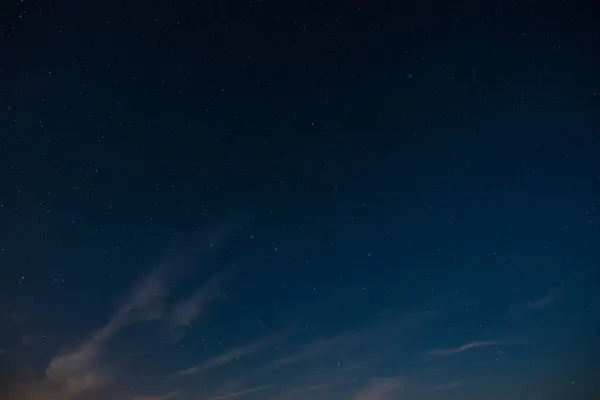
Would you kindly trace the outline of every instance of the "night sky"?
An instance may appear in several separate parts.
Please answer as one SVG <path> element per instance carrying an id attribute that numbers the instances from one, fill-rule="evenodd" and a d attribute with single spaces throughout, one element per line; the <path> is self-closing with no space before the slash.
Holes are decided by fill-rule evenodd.
<path id="1" fill-rule="evenodd" d="M 4 0 L 0 8 L 0 400 L 488 400 L 600 399 L 600 305 L 600 28 L 593 25 L 600 17 L 589 4 L 561 1 L 229 1 L 62 1 Z"/>

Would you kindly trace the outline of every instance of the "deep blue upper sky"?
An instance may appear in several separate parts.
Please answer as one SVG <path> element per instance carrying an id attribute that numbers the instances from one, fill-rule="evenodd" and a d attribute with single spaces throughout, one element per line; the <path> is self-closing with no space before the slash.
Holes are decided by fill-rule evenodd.
<path id="1" fill-rule="evenodd" d="M 591 399 L 600 392 L 594 378 L 600 376 L 600 211 L 600 36 L 593 8 L 556 1 L 474 2 L 243 1 L 162 1 L 98 2 L 9 0 L 0 15 L 0 396 L 9 400 L 125 400 L 308 399 L 312 400 Z"/>

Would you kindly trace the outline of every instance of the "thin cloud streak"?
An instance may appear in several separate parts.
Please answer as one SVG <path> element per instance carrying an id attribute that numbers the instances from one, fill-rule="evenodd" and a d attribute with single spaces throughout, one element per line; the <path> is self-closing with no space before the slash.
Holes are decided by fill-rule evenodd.
<path id="1" fill-rule="evenodd" d="M 310 394 L 310 398 L 315 400 L 320 399 L 324 396 L 329 394 L 327 391 L 332 388 L 333 384 L 331 383 L 325 383 L 306 386 L 302 383 L 302 378 L 306 379 L 306 377 L 302 377 L 298 379 L 298 383 L 295 382 L 284 386 L 284 389 L 271 398 L 271 400 L 306 399 Z"/>
<path id="2" fill-rule="evenodd" d="M 189 326 L 193 321 L 197 319 L 206 308 L 217 299 L 223 287 L 233 276 L 233 271 L 231 269 L 214 277 L 191 296 L 175 307 L 172 312 L 171 319 L 171 324 L 175 327 Z"/>
<path id="3" fill-rule="evenodd" d="M 427 354 L 434 356 L 455 355 L 469 350 L 481 347 L 485 347 L 494 346 L 499 344 L 499 342 L 493 341 L 474 341 L 455 348 L 439 349 L 430 350 Z"/>
<path id="4" fill-rule="evenodd" d="M 393 377 L 395 378 L 374 379 L 362 389 L 352 396 L 352 400 L 383 400 L 392 399 L 392 395 L 398 390 L 402 388 L 403 380 L 399 377 Z M 398 397 L 394 395 L 394 399 Z"/>
<path id="5" fill-rule="evenodd" d="M 343 365 L 350 361 L 364 364 L 364 374 L 368 373 L 366 368 L 374 368 L 384 360 L 393 357 L 387 347 L 379 345 L 389 339 L 393 339 L 398 346 L 400 339 L 407 340 L 415 330 L 431 319 L 435 314 L 431 312 L 423 313 L 410 312 L 402 315 L 389 313 L 380 318 L 375 318 L 365 325 L 358 328 L 342 331 L 329 337 L 299 342 L 295 341 L 273 353 L 277 358 L 265 358 L 261 352 L 260 358 L 267 361 L 245 372 L 235 382 L 238 386 L 224 388 L 222 383 L 215 382 L 208 386 L 209 391 L 202 399 L 224 393 L 236 393 L 246 385 L 253 386 L 271 379 L 276 374 L 281 377 L 276 388 L 265 397 L 274 400 L 308 399 L 319 400 L 327 400 L 343 394 L 350 400 L 355 396 L 372 396 L 357 399 L 362 400 L 377 399 L 376 394 L 381 399 L 392 399 L 403 387 L 394 390 L 391 380 L 379 379 L 368 381 L 369 385 L 365 385 L 353 390 L 354 383 L 348 387 L 349 380 L 354 374 L 344 369 Z M 190 368 L 172 373 L 169 377 L 193 375 L 207 379 L 218 376 L 227 369 L 226 363 L 236 362 L 238 354 L 246 354 L 245 345 L 227 351 Z M 331 360 L 330 368 L 320 369 L 326 365 L 321 365 L 315 370 L 315 362 L 320 359 Z M 294 330 L 298 327 L 297 323 L 292 326 Z M 211 369 L 223 366 L 217 371 Z"/>
<path id="6" fill-rule="evenodd" d="M 280 358 L 273 361 L 270 366 L 274 370 L 295 364 L 305 361 L 308 361 L 314 359 L 323 354 L 329 351 L 336 346 L 340 342 L 335 338 L 331 339 L 322 339 L 308 344 L 303 347 L 303 349 L 292 355 Z"/>
<path id="7" fill-rule="evenodd" d="M 266 390 L 273 388 L 276 385 L 270 384 L 268 384 L 236 392 L 233 392 L 225 395 L 214 397 L 206 400 L 221 400 L 240 397 L 249 394 Z"/>
<path id="8" fill-rule="evenodd" d="M 537 300 L 532 302 L 528 302 L 525 307 L 530 310 L 536 310 L 543 309 L 549 306 L 554 303 L 557 297 L 558 296 L 554 293 L 550 293 L 545 296 Z"/>
<path id="9" fill-rule="evenodd" d="M 66 397 L 73 397 L 91 389 L 102 386 L 111 381 L 110 375 L 101 364 L 102 355 L 107 342 L 124 327 L 134 322 L 139 318 L 154 304 L 164 295 L 164 283 L 161 278 L 164 267 L 164 262 L 144 279 L 131 293 L 128 299 L 115 313 L 106 325 L 97 331 L 83 344 L 75 351 L 57 356 L 52 359 L 45 372 L 43 383 L 59 386 Z"/>
<path id="10" fill-rule="evenodd" d="M 309 364 L 320 357 L 327 355 L 328 358 L 344 359 L 346 355 L 352 353 L 356 357 L 362 356 L 359 362 L 370 360 L 370 365 L 375 361 L 379 362 L 390 357 L 390 352 L 379 348 L 378 343 L 393 337 L 397 342 L 401 339 L 406 340 L 416 328 L 430 320 L 436 314 L 430 311 L 424 312 L 420 311 L 406 314 L 401 316 L 395 315 L 389 315 L 385 318 L 374 319 L 368 324 L 360 328 L 344 331 L 327 338 L 321 338 L 302 344 L 293 351 L 273 360 L 260 371 L 263 375 L 285 368 L 294 368 L 301 364 Z M 350 369 L 357 369 L 355 360 Z"/>
<path id="11" fill-rule="evenodd" d="M 106 324 L 94 332 L 78 347 L 72 351 L 54 356 L 45 370 L 44 377 L 39 381 L 28 381 L 18 386 L 18 397 L 30 400 L 41 400 L 57 398 L 64 399 L 76 398 L 83 394 L 106 385 L 112 381 L 110 372 L 104 362 L 108 342 L 118 334 L 126 326 L 155 317 L 155 311 L 162 306 L 169 293 L 167 282 L 171 281 L 177 283 L 184 276 L 187 265 L 198 258 L 205 250 L 210 250 L 217 241 L 222 241 L 228 230 L 223 228 L 216 231 L 216 235 L 209 235 L 203 238 L 203 244 L 194 239 L 192 246 L 178 247 L 175 252 L 171 252 L 164 261 L 160 263 L 134 287 Z M 198 317 L 199 313 L 190 311 L 184 314 L 183 320 L 190 321 Z"/>
<path id="12" fill-rule="evenodd" d="M 171 374 L 171 377 L 186 376 L 204 372 L 226 365 L 243 357 L 254 354 L 282 340 L 286 336 L 283 334 L 278 334 L 244 345 L 232 348 L 195 366 Z"/>
<path id="13" fill-rule="evenodd" d="M 432 394 L 441 392 L 445 392 L 451 390 L 456 389 L 463 386 L 463 382 L 459 381 L 452 381 L 442 384 L 432 385 L 430 384 L 426 386 L 415 391 L 416 393 L 427 394 Z"/>
<path id="14" fill-rule="evenodd" d="M 134 400 L 165 400 L 173 398 L 177 396 L 177 392 L 171 392 L 161 396 L 137 396 L 132 399 Z"/>
<path id="15" fill-rule="evenodd" d="M 559 294 L 557 290 L 553 290 L 548 293 L 544 296 L 537 299 L 524 302 L 514 305 L 509 308 L 509 314 L 522 317 L 527 315 L 531 313 L 537 312 L 545 309 L 553 305 L 557 302 L 559 298 Z"/>

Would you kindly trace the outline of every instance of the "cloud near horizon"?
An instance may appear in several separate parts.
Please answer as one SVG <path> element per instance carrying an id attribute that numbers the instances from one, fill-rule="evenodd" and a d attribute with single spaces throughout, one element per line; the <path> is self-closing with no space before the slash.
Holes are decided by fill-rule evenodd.
<path id="1" fill-rule="evenodd" d="M 136 396 L 131 400 L 165 400 L 173 398 L 177 396 L 177 392 L 171 392 L 164 395 L 158 396 Z"/>
<path id="2" fill-rule="evenodd" d="M 10 395 L 9 399 L 36 400 L 75 399 L 92 390 L 103 387 L 113 380 L 110 366 L 106 362 L 107 347 L 110 341 L 129 325 L 156 318 L 156 310 L 164 306 L 163 302 L 169 294 L 167 282 L 169 276 L 175 276 L 183 271 L 187 263 L 196 260 L 201 253 L 198 249 L 212 248 L 216 238 L 222 241 L 223 231 L 218 229 L 216 237 L 211 235 L 208 242 L 189 251 L 170 255 L 154 268 L 136 284 L 105 325 L 94 332 L 81 344 L 71 351 L 58 354 L 52 357 L 44 371 L 43 379 L 35 381 L 19 382 L 6 390 Z M 178 326 L 188 324 L 197 319 L 216 296 L 222 287 L 232 276 L 232 270 L 211 279 L 191 297 L 174 308 L 169 323 Z M 167 397 L 159 397 L 159 399 L 173 397 L 172 393 Z M 195 252 L 194 258 L 189 256 Z"/>
<path id="3" fill-rule="evenodd" d="M 154 305 L 165 295 L 163 279 L 161 279 L 163 266 L 161 265 L 141 281 L 131 292 L 126 302 L 114 313 L 112 318 L 100 329 L 91 335 L 88 340 L 81 345 L 74 351 L 55 356 L 51 360 L 41 383 L 42 386 L 52 386 L 66 398 L 76 397 L 82 393 L 91 389 L 102 386 L 111 381 L 111 376 L 107 368 L 103 363 L 104 350 L 109 340 L 113 338 L 117 333 L 127 325 L 135 322 L 144 316 L 144 312 L 149 310 Z"/>
<path id="4" fill-rule="evenodd" d="M 260 336 L 241 342 L 246 336 L 231 336 L 224 340 L 206 334 L 208 346 L 204 347 L 204 334 L 184 342 L 169 342 L 169 335 L 179 328 L 185 330 L 199 320 L 216 304 L 223 290 L 233 278 L 235 270 L 229 269 L 207 279 L 179 301 L 171 301 L 169 290 L 182 282 L 168 278 L 168 274 L 180 265 L 168 260 L 151 270 L 129 293 L 105 324 L 93 332 L 77 347 L 68 352 L 54 353 L 44 371 L 42 378 L 26 382 L 14 391 L 6 400 L 61 400 L 100 399 L 104 390 L 110 393 L 121 389 L 131 376 L 125 376 L 124 364 L 112 362 L 111 342 L 128 326 L 152 319 L 157 309 L 162 310 L 159 322 L 163 323 L 161 334 L 168 348 L 164 349 L 169 357 L 177 352 L 185 356 L 166 364 L 154 364 L 151 384 L 143 387 L 144 391 L 136 395 L 138 389 L 123 393 L 119 398 L 135 400 L 165 400 L 173 398 L 207 400 L 245 399 L 296 400 L 326 400 L 342 397 L 351 400 L 393 400 L 411 394 L 429 396 L 461 386 L 460 376 L 448 376 L 445 385 L 434 379 L 415 379 L 418 362 L 435 360 L 424 356 L 449 356 L 463 353 L 473 349 L 498 345 L 498 341 L 470 341 L 457 347 L 428 350 L 436 342 L 415 348 L 413 344 L 420 333 L 433 319 L 442 318 L 439 311 L 429 303 L 408 310 L 386 311 L 363 320 L 360 325 L 337 325 L 335 331 L 323 329 L 335 315 L 323 314 L 321 309 L 315 310 L 315 320 L 310 323 L 295 322 L 272 333 L 270 329 L 260 330 Z M 245 344 L 231 346 L 232 342 Z"/>
<path id="5" fill-rule="evenodd" d="M 206 400 L 222 400 L 240 397 L 249 394 L 264 391 L 276 386 L 272 384 L 266 384 L 268 385 L 263 385 L 235 392 L 231 392 L 220 396 L 212 397 Z"/>
<path id="6" fill-rule="evenodd" d="M 352 397 L 352 400 L 391 400 L 397 398 L 397 391 L 401 390 L 403 385 L 403 379 L 399 377 L 395 377 L 391 378 L 376 378 L 372 379 Z"/>

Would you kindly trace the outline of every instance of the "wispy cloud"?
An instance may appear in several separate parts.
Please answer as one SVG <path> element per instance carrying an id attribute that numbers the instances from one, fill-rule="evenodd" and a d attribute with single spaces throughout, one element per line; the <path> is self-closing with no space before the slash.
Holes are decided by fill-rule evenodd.
<path id="1" fill-rule="evenodd" d="M 173 398 L 177 396 L 177 392 L 171 392 L 164 395 L 158 396 L 139 396 L 133 397 L 133 400 L 164 400 Z"/>
<path id="2" fill-rule="evenodd" d="M 386 400 L 394 398 L 395 399 L 399 397 L 394 393 L 403 388 L 403 380 L 399 377 L 394 377 L 392 378 L 385 378 L 371 379 L 369 383 L 358 391 L 352 397 L 353 400 Z"/>
<path id="3" fill-rule="evenodd" d="M 311 392 L 324 389 L 332 386 L 331 385 L 330 383 L 321 383 L 323 384 L 319 384 L 308 386 L 304 388 L 303 389 L 304 392 Z"/>
<path id="4" fill-rule="evenodd" d="M 463 386 L 463 382 L 459 381 L 452 381 L 447 383 L 439 384 L 433 384 L 429 383 L 425 384 L 422 388 L 418 388 L 413 392 L 423 394 L 430 394 L 449 391 Z"/>
<path id="5" fill-rule="evenodd" d="M 557 297 L 557 293 L 553 292 L 551 292 L 546 295 L 534 301 L 531 301 L 526 303 L 525 308 L 531 310 L 537 310 L 546 308 L 553 304 L 556 301 Z"/>
<path id="6" fill-rule="evenodd" d="M 434 356 L 454 355 L 476 348 L 494 346 L 499 344 L 499 342 L 493 341 L 472 341 L 474 342 L 467 343 L 458 347 L 452 348 L 438 349 L 430 350 L 427 354 Z"/>
<path id="7" fill-rule="evenodd" d="M 214 357 L 208 359 L 197 365 L 171 374 L 172 377 L 192 375 L 199 373 L 206 372 L 215 368 L 221 367 L 237 360 L 243 357 L 254 354 L 278 342 L 284 338 L 285 334 L 277 334 L 243 345 L 232 348 Z"/>
<path id="8" fill-rule="evenodd" d="M 240 391 L 235 392 L 231 392 L 220 396 L 212 397 L 207 400 L 221 400 L 240 397 L 244 396 L 248 394 L 254 393 L 267 390 L 272 388 L 276 385 L 270 384 L 264 385 L 251 388 Z"/>
<path id="9" fill-rule="evenodd" d="M 216 301 L 223 287 L 233 276 L 233 270 L 230 269 L 219 274 L 210 280 L 192 295 L 174 308 L 171 315 L 171 324 L 176 327 L 188 326 L 201 315 L 212 302 Z"/>
<path id="10" fill-rule="evenodd" d="M 298 368 L 300 364 L 307 367 L 313 362 L 323 357 L 333 363 L 338 363 L 340 369 L 347 372 L 358 369 L 364 366 L 379 363 L 397 353 L 396 349 L 392 350 L 382 347 L 381 343 L 393 339 L 398 348 L 402 341 L 406 341 L 415 330 L 431 319 L 434 314 L 430 311 L 424 312 L 420 310 L 416 312 L 412 311 L 405 314 L 389 314 L 373 319 L 361 327 L 341 332 L 329 337 L 319 338 L 303 343 L 291 351 L 273 360 L 262 369 L 262 373 L 267 374 L 272 373 L 276 370 Z"/>
<path id="11" fill-rule="evenodd" d="M 530 313 L 538 311 L 543 310 L 554 305 L 559 299 L 559 292 L 556 290 L 552 290 L 545 295 L 534 300 L 525 301 L 514 305 L 510 307 L 509 314 L 522 317 Z"/>
<path id="12" fill-rule="evenodd" d="M 189 249 L 172 252 L 133 288 L 106 324 L 91 334 L 85 341 L 72 351 L 56 355 L 50 361 L 41 381 L 26 383 L 17 388 L 17 398 L 30 400 L 63 399 L 79 398 L 82 394 L 106 385 L 112 380 L 111 371 L 105 361 L 108 344 L 123 328 L 134 323 L 155 318 L 156 310 L 162 308 L 168 293 L 169 283 L 177 283 L 177 279 L 185 275 L 185 268 L 201 254 L 203 249 L 211 249 L 217 240 L 222 239 L 224 230 L 217 230 L 217 236 L 210 235 L 201 243 L 197 243 Z M 201 307 L 206 305 L 206 299 L 219 287 L 222 277 L 208 283 L 201 295 L 197 295 L 181 306 L 174 314 L 176 323 L 188 323 L 198 317 Z"/>
<path id="13" fill-rule="evenodd" d="M 456 381 L 452 382 L 450 382 L 445 384 L 439 385 L 433 388 L 433 391 L 438 392 L 445 391 L 457 388 L 461 386 L 462 386 L 462 382 Z"/>
<path id="14" fill-rule="evenodd" d="M 271 363 L 270 367 L 273 369 L 277 369 L 302 362 L 314 359 L 331 350 L 342 343 L 347 340 L 347 335 L 340 335 L 335 337 L 327 339 L 319 339 L 303 345 L 298 351 L 290 355 L 276 359 Z"/>
<path id="15" fill-rule="evenodd" d="M 210 377 L 216 377 L 222 372 L 230 372 L 229 364 L 243 357 L 249 357 L 276 342 L 280 339 L 264 339 L 241 346 L 235 347 L 191 367 L 174 373 L 171 377 L 196 375 L 208 381 L 202 399 L 213 400 L 242 395 L 244 387 L 254 387 L 277 376 L 277 386 L 260 398 L 276 400 L 300 400 L 304 399 L 323 400 L 341 397 L 356 400 L 380 400 L 397 399 L 397 395 L 405 390 L 405 377 L 393 377 L 368 380 L 356 390 L 356 379 L 365 376 L 371 369 L 383 365 L 384 361 L 398 356 L 404 341 L 408 341 L 412 334 L 433 316 L 431 312 L 426 313 L 410 311 L 403 313 L 390 313 L 371 319 L 364 325 L 340 332 L 328 337 L 314 338 L 303 330 L 296 331 L 292 337 L 284 332 L 281 336 L 285 342 L 272 354 L 277 354 L 276 358 L 267 359 L 264 353 L 260 353 L 260 360 L 266 360 L 237 376 L 226 375 L 233 381 L 230 385 L 221 381 L 210 382 Z M 347 366 L 355 366 L 358 362 L 364 368 L 358 373 Z M 391 339 L 395 345 L 393 350 L 387 344 Z M 290 329 L 298 328 L 297 324 Z"/>
<path id="16" fill-rule="evenodd" d="M 164 289 L 161 277 L 161 269 L 157 268 L 138 285 L 131 292 L 126 302 L 114 313 L 112 318 L 100 329 L 95 332 L 91 337 L 74 351 L 56 356 L 52 359 L 45 372 L 44 383 L 58 387 L 65 397 L 74 397 L 86 391 L 103 385 L 111 381 L 110 375 L 102 363 L 103 352 L 108 341 L 124 327 L 142 316 L 146 310 L 160 298 Z"/>
<path id="17" fill-rule="evenodd" d="M 308 383 L 315 376 L 309 372 L 294 375 L 293 379 L 278 385 L 277 387 L 269 398 L 272 400 L 298 400 L 302 399 L 321 400 L 329 399 L 333 397 L 332 391 L 338 388 L 335 383 L 326 382 L 317 384 L 312 384 Z"/>

